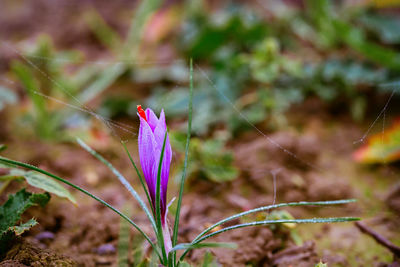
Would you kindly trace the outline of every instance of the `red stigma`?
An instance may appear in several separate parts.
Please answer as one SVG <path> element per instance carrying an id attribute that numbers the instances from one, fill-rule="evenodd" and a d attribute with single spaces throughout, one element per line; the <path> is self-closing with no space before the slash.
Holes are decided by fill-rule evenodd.
<path id="1" fill-rule="evenodd" d="M 140 116 L 141 117 L 146 121 L 147 121 L 146 115 L 144 110 L 142 109 L 141 105 L 137 105 L 137 109 Z"/>

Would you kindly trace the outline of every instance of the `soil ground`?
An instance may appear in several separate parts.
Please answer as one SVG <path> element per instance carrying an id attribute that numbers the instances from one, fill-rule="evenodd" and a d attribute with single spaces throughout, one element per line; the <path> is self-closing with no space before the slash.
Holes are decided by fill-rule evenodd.
<path id="1" fill-rule="evenodd" d="M 370 167 L 357 165 L 351 159 L 351 154 L 354 149 L 353 143 L 363 132 L 351 122 L 329 120 L 329 123 L 305 112 L 306 121 L 298 121 L 290 125 L 302 125 L 301 130 L 292 126 L 268 135 L 273 140 L 294 153 L 297 159 L 286 153 L 258 134 L 249 132 L 237 139 L 231 146 L 234 152 L 236 165 L 241 170 L 238 178 L 232 182 L 217 185 L 205 180 L 189 179 L 182 207 L 182 225 L 179 238 L 181 242 L 187 242 L 208 225 L 228 215 L 251 208 L 271 204 L 274 198 L 272 172 L 276 171 L 276 203 L 295 201 L 309 201 L 357 198 L 358 203 L 328 208 L 297 208 L 287 209 L 296 219 L 319 216 L 359 216 L 373 228 L 396 243 L 400 240 L 398 193 L 393 186 L 398 181 L 396 166 L 380 166 Z M 250 262 L 258 266 L 311 266 L 321 259 L 331 266 L 381 266 L 392 261 L 391 253 L 357 230 L 351 222 L 343 224 L 305 225 L 295 226 L 303 245 L 296 245 L 289 231 L 283 227 L 274 228 L 260 227 L 222 234 L 217 240 L 231 241 L 239 243 L 239 250 L 218 249 L 212 250 L 219 262 L 226 266 L 243 266 Z M 43 249 L 43 253 L 54 252 L 65 256 L 82 266 L 115 265 L 120 219 L 108 209 L 79 193 L 74 192 L 80 205 L 76 206 L 54 196 L 46 208 L 32 210 L 25 216 L 38 218 L 40 225 L 32 229 L 18 245 Z M 146 219 L 128 193 L 109 170 L 80 148 L 71 144 L 50 144 L 15 140 L 9 135 L 8 143 L 10 148 L 4 155 L 33 164 L 57 174 L 86 189 L 121 209 L 126 205 L 134 206 L 133 220 L 146 228 Z M 117 140 L 112 140 L 108 148 L 99 151 L 109 160 L 139 188 L 139 184 L 127 158 Z M 199 262 L 205 250 L 191 252 L 189 259 L 193 262 Z M 177 187 L 172 181 L 169 188 L 170 199 L 177 194 Z M 16 259 L 15 252 L 10 252 L 2 264 Z M 135 139 L 128 143 L 130 151 L 137 151 Z M 9 186 L 10 191 L 16 190 L 19 185 L 14 183 Z M 114 248 L 106 250 L 108 243 Z M 137 233 L 132 233 L 134 238 L 138 238 Z"/>

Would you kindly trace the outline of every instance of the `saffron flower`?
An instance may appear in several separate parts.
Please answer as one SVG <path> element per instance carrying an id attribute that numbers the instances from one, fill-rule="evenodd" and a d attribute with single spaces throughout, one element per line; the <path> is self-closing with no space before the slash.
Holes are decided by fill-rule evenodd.
<path id="1" fill-rule="evenodd" d="M 152 110 L 147 108 L 145 112 L 139 104 L 137 108 L 140 121 L 140 126 L 138 140 L 138 145 L 140 162 L 149 193 L 154 214 L 156 213 L 156 191 L 158 170 L 161 153 L 163 147 L 164 139 L 167 130 L 164 111 L 162 109 L 159 119 Z M 167 224 L 166 226 L 167 204 L 167 190 L 172 154 L 171 146 L 169 140 L 168 134 L 167 134 L 161 168 L 160 193 L 160 200 L 161 222 L 163 230 L 165 247 L 166 247 L 167 251 L 171 248 L 171 240 Z"/>

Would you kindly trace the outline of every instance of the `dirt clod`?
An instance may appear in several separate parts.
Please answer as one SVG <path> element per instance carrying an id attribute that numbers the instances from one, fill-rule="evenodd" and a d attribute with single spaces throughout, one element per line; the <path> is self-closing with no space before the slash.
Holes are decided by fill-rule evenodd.
<path id="1" fill-rule="evenodd" d="M 31 266 L 35 267 L 44 266 L 60 266 L 67 267 L 78 266 L 76 262 L 70 258 L 56 253 L 50 250 L 46 249 L 42 249 L 32 244 L 25 241 L 20 241 L 15 244 L 7 253 L 5 257 L 5 261 L 2 262 L 0 266 L 4 267 L 7 266 Z"/>

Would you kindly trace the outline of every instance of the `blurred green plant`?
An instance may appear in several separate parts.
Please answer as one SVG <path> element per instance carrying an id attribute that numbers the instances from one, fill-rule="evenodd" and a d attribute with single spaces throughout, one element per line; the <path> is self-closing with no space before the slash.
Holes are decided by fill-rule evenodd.
<path id="1" fill-rule="evenodd" d="M 187 177 L 197 177 L 204 178 L 213 182 L 219 183 L 233 180 L 233 179 L 237 178 L 239 171 L 233 164 L 233 155 L 225 146 L 225 141 L 221 139 L 212 139 L 202 140 L 198 138 L 191 138 L 191 146 L 189 151 L 190 155 L 187 171 Z M 171 142 L 174 148 L 181 152 L 185 151 L 186 134 L 179 132 L 175 132 L 171 134 Z M 182 169 L 183 162 L 179 165 L 179 169 Z M 178 173 L 176 177 L 181 177 L 182 173 Z"/>
<path id="2" fill-rule="evenodd" d="M 25 53 L 26 63 L 15 59 L 11 64 L 11 70 L 26 91 L 32 103 L 34 111 L 32 114 L 29 109 L 25 116 L 24 120 L 34 125 L 34 129 L 37 136 L 44 139 L 51 140 L 57 139 L 62 140 L 68 139 L 65 129 L 85 126 L 89 128 L 89 121 L 81 114 L 65 106 L 61 107 L 57 107 L 51 98 L 63 99 L 68 103 L 70 102 L 79 105 L 85 102 L 75 103 L 80 101 L 73 97 L 86 83 L 95 78 L 96 66 L 84 66 L 79 68 L 79 70 L 72 74 L 68 74 L 67 67 L 80 62 L 82 59 L 82 55 L 75 51 L 56 51 L 50 38 L 45 35 L 41 35 L 33 46 L 27 47 Z"/>
<path id="3" fill-rule="evenodd" d="M 275 231 L 278 230 L 282 232 L 288 232 L 291 238 L 296 245 L 302 245 L 303 241 L 298 232 L 296 228 L 296 224 L 290 223 L 283 223 L 285 224 L 277 225 L 271 225 L 270 228 Z M 264 221 L 265 219 L 280 220 L 291 220 L 295 218 L 287 211 L 285 210 L 275 210 L 268 214 L 264 217 Z"/>
<path id="4" fill-rule="evenodd" d="M 89 11 L 86 15 L 86 20 L 89 26 L 99 41 L 112 52 L 113 55 L 117 62 L 111 67 L 105 68 L 98 73 L 98 78 L 81 92 L 78 98 L 85 102 L 92 100 L 93 98 L 106 89 L 125 73 L 133 70 L 138 56 L 141 41 L 146 23 L 150 16 L 157 10 L 163 1 L 157 0 L 149 0 L 147 1 L 141 1 L 136 9 L 136 10 L 131 22 L 126 39 L 124 40 L 120 37 L 118 33 L 113 30 L 95 10 Z"/>
<path id="5" fill-rule="evenodd" d="M 299 18 L 293 22 L 293 29 L 303 29 L 297 25 L 305 25 L 301 22 L 308 24 L 307 31 L 297 31 L 303 38 L 311 41 L 321 49 L 329 49 L 338 48 L 343 44 L 364 56 L 367 59 L 382 66 L 384 66 L 394 71 L 400 70 L 400 53 L 392 49 L 380 45 L 368 39 L 365 29 L 352 22 L 365 13 L 364 20 L 370 15 L 361 9 L 353 9 L 349 8 L 344 5 L 339 5 L 330 0 L 306 0 L 306 16 L 303 20 Z"/>
<path id="6" fill-rule="evenodd" d="M 201 265 L 203 267 L 219 267 L 223 265 L 219 264 L 213 255 L 210 251 L 207 251 L 204 255 Z"/>
<path id="7" fill-rule="evenodd" d="M 196 135 L 206 135 L 213 126 L 224 123 L 234 135 L 249 126 L 237 114 L 230 102 L 252 123 L 260 123 L 267 120 L 269 126 L 279 126 L 285 124 L 286 120 L 284 113 L 291 105 L 302 101 L 311 96 L 316 96 L 328 103 L 346 103 L 346 108 L 355 120 L 363 120 L 368 100 L 364 91 L 375 89 L 378 84 L 392 79 L 398 67 L 396 52 L 370 40 L 364 32 L 368 30 L 360 27 L 358 22 L 360 17 L 371 16 L 363 9 L 353 9 L 342 7 L 327 0 L 308 0 L 306 4 L 306 12 L 286 12 L 284 16 L 275 16 L 272 23 L 267 23 L 253 11 L 238 5 L 232 5 L 220 11 L 209 13 L 201 4 L 190 10 L 182 28 L 180 47 L 186 56 L 193 56 L 199 62 L 208 62 L 208 68 L 198 67 L 203 77 L 197 80 L 200 86 L 194 96 L 194 104 L 200 112 L 194 113 L 193 130 Z M 171 90 L 157 88 L 146 104 L 152 107 L 164 106 L 169 116 L 182 116 L 185 102 L 188 96 L 186 90 L 180 88 Z M 310 59 L 289 51 L 306 48 L 310 41 L 314 46 L 312 50 L 316 57 Z M 343 45 L 364 55 L 364 60 L 351 53 L 343 55 Z"/>
<path id="8" fill-rule="evenodd" d="M 391 45 L 400 44 L 400 31 L 398 30 L 400 27 L 400 20 L 397 16 L 388 14 L 378 14 L 370 12 L 363 14 L 359 17 L 359 22 L 365 27 L 367 31 L 374 34 L 382 43 Z"/>
<path id="9" fill-rule="evenodd" d="M 187 20 L 183 23 L 182 36 L 180 42 L 180 48 L 184 50 L 186 54 L 192 57 L 197 62 L 204 60 L 211 62 L 215 61 L 219 61 L 214 63 L 222 63 L 218 58 L 223 54 L 234 55 L 236 52 L 250 49 L 266 36 L 270 35 L 270 27 L 258 16 L 251 10 L 245 6 L 239 5 L 231 5 L 225 9 L 210 13 L 203 8 L 199 8 L 193 9 L 187 16 Z"/>
<path id="10" fill-rule="evenodd" d="M 26 64 L 19 61 L 12 61 L 11 69 L 26 90 L 34 106 L 35 114 L 26 116 L 26 119 L 34 124 L 36 134 L 42 139 L 65 139 L 61 130 L 77 123 L 79 127 L 89 124 L 85 117 L 69 111 L 65 108 L 61 109 L 51 108 L 51 104 L 47 101 L 46 96 L 53 97 L 63 97 L 69 103 L 79 106 L 85 105 L 105 90 L 126 72 L 133 67 L 138 51 L 143 30 L 149 16 L 157 9 L 162 1 L 156 0 L 142 1 L 137 8 L 130 27 L 126 40 L 123 42 L 117 33 L 113 31 L 95 11 L 88 12 L 86 16 L 87 23 L 101 42 L 113 52 L 117 62 L 110 67 L 99 64 L 84 64 L 71 74 L 67 67 L 84 61 L 83 56 L 74 51 L 66 51 L 56 52 L 50 38 L 44 35 L 38 38 L 37 44 L 26 49 Z M 13 100 L 8 91 L 0 90 L 2 94 L 8 93 L 6 98 L 2 98 L 1 105 L 4 99 L 9 102 Z"/>
<path id="11" fill-rule="evenodd" d="M 319 263 L 314 266 L 317 267 L 328 267 L 328 264 L 327 263 L 323 263 L 321 260 Z"/>

